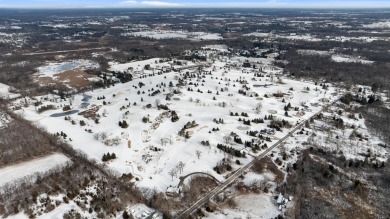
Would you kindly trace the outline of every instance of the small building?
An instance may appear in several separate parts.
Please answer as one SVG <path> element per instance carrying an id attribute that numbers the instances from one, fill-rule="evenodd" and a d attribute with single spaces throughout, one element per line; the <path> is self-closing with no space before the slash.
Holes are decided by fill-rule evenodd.
<path id="1" fill-rule="evenodd" d="M 176 187 L 170 187 L 172 186 L 168 187 L 166 191 L 166 195 L 172 197 L 176 197 L 180 195 L 180 189 Z"/>
<path id="2" fill-rule="evenodd" d="M 284 204 L 284 198 L 281 192 L 278 196 L 276 203 L 278 207 Z"/>

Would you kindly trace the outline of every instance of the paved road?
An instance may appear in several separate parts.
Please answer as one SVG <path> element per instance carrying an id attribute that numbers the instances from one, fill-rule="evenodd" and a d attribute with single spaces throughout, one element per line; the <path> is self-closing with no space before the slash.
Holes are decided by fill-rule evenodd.
<path id="1" fill-rule="evenodd" d="M 306 120 L 303 121 L 294 128 L 285 136 L 279 140 L 274 144 L 259 155 L 249 163 L 243 167 L 238 170 L 228 178 L 223 183 L 219 185 L 209 192 L 204 196 L 199 199 L 187 209 L 180 213 L 176 216 L 176 219 L 187 218 L 194 211 L 202 206 L 211 198 L 218 194 L 222 191 L 232 183 L 241 175 L 252 167 L 256 159 L 260 159 L 264 157 L 271 151 L 275 148 L 281 145 L 282 141 L 283 142 L 289 137 L 296 131 L 301 128 L 304 124 L 312 118 L 316 117 L 318 114 L 322 113 L 324 109 L 328 106 L 333 104 L 339 100 L 339 98 L 328 105 L 326 106 Z"/>

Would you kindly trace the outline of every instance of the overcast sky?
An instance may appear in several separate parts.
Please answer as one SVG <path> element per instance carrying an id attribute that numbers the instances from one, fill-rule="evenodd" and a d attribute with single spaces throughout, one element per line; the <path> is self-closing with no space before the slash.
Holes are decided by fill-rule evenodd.
<path id="1" fill-rule="evenodd" d="M 367 0 L 363 1 L 347 0 L 240 0 L 191 0 L 163 0 L 159 1 L 149 0 L 83 0 L 0 0 L 0 7 L 24 7 L 47 8 L 102 8 L 106 7 L 123 8 L 141 8 L 150 7 L 154 8 L 159 7 L 219 7 L 223 8 L 228 7 L 239 7 L 244 8 L 246 7 L 251 8 L 255 7 L 264 8 L 270 7 L 275 8 L 304 7 L 315 8 L 390 8 L 390 0 Z"/>

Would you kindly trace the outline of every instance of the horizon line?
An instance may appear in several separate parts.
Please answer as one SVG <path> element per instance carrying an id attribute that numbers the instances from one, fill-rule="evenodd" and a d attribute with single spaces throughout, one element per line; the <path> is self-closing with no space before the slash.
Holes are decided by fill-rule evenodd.
<path id="1" fill-rule="evenodd" d="M 318 6 L 309 6 L 305 7 L 299 6 L 277 6 L 279 7 L 271 6 L 254 6 L 256 7 L 244 6 L 243 7 L 231 6 L 232 7 L 226 6 L 223 7 L 219 6 L 181 6 L 159 7 L 146 7 L 148 6 L 142 7 L 143 6 L 135 7 L 129 7 L 107 6 L 83 6 L 55 7 L 45 7 L 23 6 L 19 7 L 11 6 L 0 6 L 0 10 L 5 9 L 13 9 L 17 10 L 24 9 L 33 9 L 37 10 L 60 9 L 68 10 L 71 9 L 75 10 L 96 9 L 124 9 L 122 10 L 129 9 L 376 9 L 389 10 L 390 6 L 383 7 L 377 6 L 373 6 L 369 7 L 365 6 L 357 7 L 333 6 L 320 7 Z"/>

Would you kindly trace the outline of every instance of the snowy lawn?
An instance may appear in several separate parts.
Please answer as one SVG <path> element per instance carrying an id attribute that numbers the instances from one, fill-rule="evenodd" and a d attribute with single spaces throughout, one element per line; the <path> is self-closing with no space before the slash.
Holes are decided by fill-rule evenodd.
<path id="1" fill-rule="evenodd" d="M 327 91 L 311 82 L 301 81 L 283 78 L 280 83 L 268 76 L 254 77 L 252 73 L 243 73 L 241 69 L 225 67 L 227 63 L 222 61 L 216 61 L 213 65 L 203 70 L 212 74 L 205 74 L 200 78 L 187 79 L 187 84 L 181 88 L 181 94 L 174 94 L 171 100 L 166 100 L 166 95 L 176 88 L 177 79 L 180 73 L 172 72 L 134 80 L 127 83 L 117 84 L 109 88 L 86 92 L 84 95 L 91 96 L 89 100 L 80 94 L 66 100 L 62 100 L 57 97 L 49 96 L 37 97 L 45 105 L 54 105 L 56 109 L 37 113 L 33 103 L 37 100 L 30 100 L 30 106 L 17 111 L 24 117 L 44 127 L 51 133 L 65 132 L 67 136 L 66 141 L 76 149 L 84 152 L 91 158 L 101 162 L 104 153 L 116 153 L 116 158 L 105 163 L 120 174 L 131 173 L 139 180 L 137 186 L 157 189 L 163 192 L 169 185 L 176 186 L 179 182 L 179 177 L 194 172 L 207 172 L 215 176 L 218 180 L 223 181 L 226 174 L 218 174 L 212 169 L 215 165 L 228 155 L 216 147 L 219 143 L 225 144 L 224 137 L 232 132 L 237 133 L 244 141 L 259 140 L 248 135 L 247 131 L 259 131 L 267 127 L 269 122 L 245 125 L 237 119 L 246 119 L 263 118 L 271 112 L 278 118 L 287 120 L 293 125 L 309 117 L 321 109 L 324 99 L 335 99 L 335 87 L 329 87 Z M 87 102 L 90 108 L 98 107 L 99 123 L 75 113 L 67 120 L 62 117 L 51 117 L 52 114 L 61 113 L 63 106 L 72 103 L 72 110 L 84 111 L 83 105 Z M 246 158 L 240 157 L 233 157 L 232 168 L 237 169 L 251 161 L 253 152 L 242 144 L 232 142 L 228 145 L 238 150 L 244 150 L 247 154 Z M 166 65 L 167 62 L 160 63 L 155 59 L 118 65 L 111 62 L 113 68 L 119 70 L 156 62 L 160 65 Z M 157 110 L 156 101 L 166 105 L 172 110 L 176 111 L 180 119 L 176 122 L 172 122 L 170 117 L 164 116 L 165 110 Z M 179 130 L 188 122 L 196 121 L 198 126 L 187 130 L 193 135 L 188 139 L 178 135 Z M 289 129 L 284 129 L 274 135 L 270 135 L 271 141 L 266 143 L 269 147 L 278 140 L 286 135 Z M 96 135 L 106 134 L 105 139 L 118 139 L 119 143 L 115 146 L 106 146 L 101 138 L 97 139 Z M 289 110 L 289 116 L 285 116 L 284 107 L 289 102 L 292 106 L 301 108 L 302 114 L 297 116 L 297 111 Z M 181 161 L 185 163 L 185 167 L 172 178 L 169 173 Z M 242 89 L 243 84 L 236 80 L 243 80 L 250 89 L 247 95 L 239 94 L 238 90 Z M 119 127 L 118 122 L 125 120 L 130 125 L 126 128 Z M 271 60 L 265 59 L 255 60 L 269 66 Z M 198 70 L 182 69 L 182 74 L 187 72 L 196 74 Z M 284 92 L 284 98 L 277 98 L 272 95 L 279 92 Z M 248 117 L 230 115 L 231 112 L 236 113 L 247 113 Z M 256 112 L 255 108 L 260 101 L 263 107 L 260 112 Z M 224 124 L 218 124 L 212 120 L 220 118 L 224 120 Z M 14 101 L 15 105 L 24 105 L 24 100 Z M 150 122 L 142 123 L 142 117 L 148 117 Z M 211 146 L 205 146 L 200 143 L 207 140 Z M 170 143 L 162 145 L 162 139 L 169 140 Z M 157 90 L 162 91 L 155 95 L 149 95 Z M 264 84 L 272 84 L 268 86 L 254 87 Z M 80 125 L 81 119 L 85 122 L 85 126 Z M 197 158 L 196 151 L 200 151 L 201 155 Z M 232 60 L 242 61 L 238 56 Z M 307 108 L 303 110 L 302 104 L 306 104 Z M 240 161 L 240 165 L 234 164 L 236 160 Z M 139 88 L 140 82 L 144 83 L 143 87 Z M 217 127 L 220 131 L 211 131 Z M 173 81 L 173 87 L 168 86 Z M 150 104 L 150 108 L 145 107 Z"/>
<path id="2" fill-rule="evenodd" d="M 38 158 L 18 164 L 4 167 L 0 169 L 0 187 L 13 182 L 19 179 L 23 179 L 24 178 L 32 175 L 36 173 L 40 173 L 43 174 L 48 171 L 56 167 L 59 167 L 66 164 L 67 162 L 71 162 L 69 158 L 62 154 L 53 154 L 42 158 Z"/>

